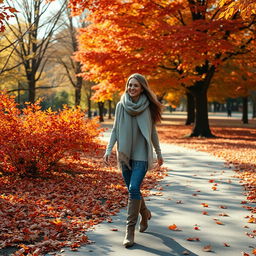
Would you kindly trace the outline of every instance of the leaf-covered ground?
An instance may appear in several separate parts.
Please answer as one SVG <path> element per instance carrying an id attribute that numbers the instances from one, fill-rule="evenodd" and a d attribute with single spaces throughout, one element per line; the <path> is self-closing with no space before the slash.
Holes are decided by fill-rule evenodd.
<path id="1" fill-rule="evenodd" d="M 165 116 L 164 120 L 158 127 L 159 136 L 161 141 L 167 143 L 172 143 L 201 151 L 208 152 L 227 161 L 228 164 L 235 168 L 245 188 L 248 201 L 256 204 L 256 120 L 250 120 L 250 125 L 242 125 L 240 120 L 220 118 L 219 119 L 215 118 L 210 120 L 212 133 L 218 137 L 216 138 L 185 138 L 184 136 L 190 134 L 192 127 L 183 125 L 185 121 L 183 118 L 172 118 L 169 116 Z M 254 213 L 256 213 L 256 207 L 247 207 Z"/>
<path id="2" fill-rule="evenodd" d="M 127 192 L 120 172 L 116 170 L 115 158 L 113 156 L 110 168 L 102 164 L 103 147 L 95 153 L 84 157 L 82 165 L 73 163 L 72 167 L 63 164 L 60 168 L 62 171 L 56 172 L 48 176 L 33 178 L 16 178 L 9 176 L 0 176 L 0 255 L 9 255 L 13 253 L 16 255 L 41 255 L 47 252 L 57 250 L 65 246 L 70 246 L 72 250 L 76 250 L 82 244 L 90 242 L 85 232 L 86 231 L 104 220 L 111 221 L 111 216 L 116 214 L 120 208 L 126 206 L 127 196 Z M 164 177 L 164 172 L 159 170 L 155 170 L 148 173 L 143 186 L 143 192 L 145 195 L 156 185 L 157 181 Z"/>

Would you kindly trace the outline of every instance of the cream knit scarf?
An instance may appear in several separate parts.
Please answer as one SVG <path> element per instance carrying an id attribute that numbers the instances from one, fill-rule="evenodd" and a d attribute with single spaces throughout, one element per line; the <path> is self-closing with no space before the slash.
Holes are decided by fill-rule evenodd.
<path id="1" fill-rule="evenodd" d="M 121 101 L 121 106 L 120 111 L 118 114 L 117 130 L 118 152 L 118 158 L 119 162 L 123 162 L 131 169 L 129 163 L 132 147 L 132 117 L 135 116 L 139 127 L 143 135 L 148 143 L 150 138 L 146 138 L 151 134 L 152 128 L 152 122 L 149 107 L 149 101 L 145 94 L 141 94 L 137 102 L 132 102 L 130 97 L 126 92 L 121 98 L 120 103 Z"/>

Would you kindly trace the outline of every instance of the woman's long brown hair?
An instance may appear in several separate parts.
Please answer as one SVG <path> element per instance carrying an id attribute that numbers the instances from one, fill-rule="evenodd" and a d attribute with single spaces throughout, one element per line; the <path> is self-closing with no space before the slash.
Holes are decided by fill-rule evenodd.
<path id="1" fill-rule="evenodd" d="M 133 73 L 127 80 L 126 85 L 126 89 L 127 89 L 130 79 L 135 78 L 140 84 L 143 88 L 143 92 L 147 97 L 150 103 L 149 106 L 152 119 L 153 123 L 161 122 L 161 117 L 163 106 L 158 100 L 155 94 L 150 89 L 147 81 L 145 77 L 142 75 L 138 73 Z"/>

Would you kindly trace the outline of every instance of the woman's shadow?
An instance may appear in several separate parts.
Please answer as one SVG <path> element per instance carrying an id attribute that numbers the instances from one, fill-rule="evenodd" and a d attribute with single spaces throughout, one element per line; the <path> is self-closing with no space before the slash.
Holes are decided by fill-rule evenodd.
<path id="1" fill-rule="evenodd" d="M 153 232 L 146 232 L 143 234 L 147 234 L 158 238 L 161 239 L 163 244 L 168 248 L 167 250 L 163 250 L 157 249 L 136 243 L 135 243 L 133 247 L 129 248 L 129 250 L 139 250 L 146 251 L 152 254 L 160 256 L 173 256 L 184 255 L 184 251 L 188 251 L 189 255 L 192 256 L 198 256 L 198 254 L 196 254 L 188 250 L 182 246 L 173 239 L 166 235 Z"/>

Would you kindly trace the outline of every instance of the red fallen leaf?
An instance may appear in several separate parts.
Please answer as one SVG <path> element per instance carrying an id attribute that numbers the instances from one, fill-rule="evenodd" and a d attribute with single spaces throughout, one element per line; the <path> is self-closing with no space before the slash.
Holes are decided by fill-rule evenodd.
<path id="1" fill-rule="evenodd" d="M 204 215 L 208 215 L 208 212 L 207 211 L 203 211 L 202 214 Z"/>
<path id="2" fill-rule="evenodd" d="M 80 239 L 81 242 L 84 243 L 88 242 L 88 237 L 86 235 L 82 235 Z"/>
<path id="3" fill-rule="evenodd" d="M 230 245 L 226 243 L 224 243 L 225 248 L 226 247 L 230 247 Z"/>
<path id="4" fill-rule="evenodd" d="M 196 192 L 201 192 L 201 190 L 197 190 Z"/>
<path id="5" fill-rule="evenodd" d="M 212 190 L 216 191 L 214 190 L 217 190 L 217 188 L 218 187 L 214 186 L 213 185 Z"/>
<path id="6" fill-rule="evenodd" d="M 227 207 L 223 205 L 222 205 L 218 207 L 222 209 L 227 209 Z"/>
<path id="7" fill-rule="evenodd" d="M 113 228 L 109 230 L 113 231 L 118 231 L 118 229 L 116 228 Z"/>
<path id="8" fill-rule="evenodd" d="M 209 183 L 213 183 L 214 181 L 214 179 L 210 179 L 209 182 Z"/>
<path id="9" fill-rule="evenodd" d="M 248 253 L 242 252 L 242 255 L 245 256 L 250 256 Z"/>
<path id="10" fill-rule="evenodd" d="M 201 240 L 197 237 L 190 237 L 185 240 L 189 241 L 199 241 Z"/>
<path id="11" fill-rule="evenodd" d="M 78 242 L 75 242 L 71 244 L 70 247 L 73 248 L 77 248 L 81 246 Z"/>
<path id="12" fill-rule="evenodd" d="M 247 233 L 245 233 L 248 237 L 253 238 L 256 236 L 254 234 L 246 232 Z"/>
<path id="13" fill-rule="evenodd" d="M 193 196 L 197 196 L 197 194 L 195 193 L 193 194 L 191 195 Z"/>
<path id="14" fill-rule="evenodd" d="M 221 225 L 225 225 L 220 221 L 215 221 L 216 224 Z"/>
<path id="15" fill-rule="evenodd" d="M 196 230 L 200 230 L 200 228 L 196 226 L 196 227 L 193 228 Z"/>
<path id="16" fill-rule="evenodd" d="M 245 228 L 249 228 L 246 224 L 244 227 Z"/>
<path id="17" fill-rule="evenodd" d="M 206 203 L 202 203 L 200 204 L 204 207 L 208 207 L 209 205 Z"/>
<path id="18" fill-rule="evenodd" d="M 226 213 L 220 213 L 219 216 L 223 216 L 227 217 L 230 216 Z"/>
<path id="19" fill-rule="evenodd" d="M 247 201 L 241 201 L 241 204 L 247 204 Z"/>
<path id="20" fill-rule="evenodd" d="M 171 225 L 167 228 L 174 231 L 181 231 L 181 229 L 180 229 L 175 225 L 177 224 L 172 224 L 174 225 Z"/>
<path id="21" fill-rule="evenodd" d="M 252 254 L 255 255 L 256 255 L 256 249 L 255 247 L 252 251 Z"/>
<path id="22" fill-rule="evenodd" d="M 212 246 L 211 245 L 208 245 L 204 246 L 202 250 L 206 252 L 211 252 L 212 250 Z"/>

